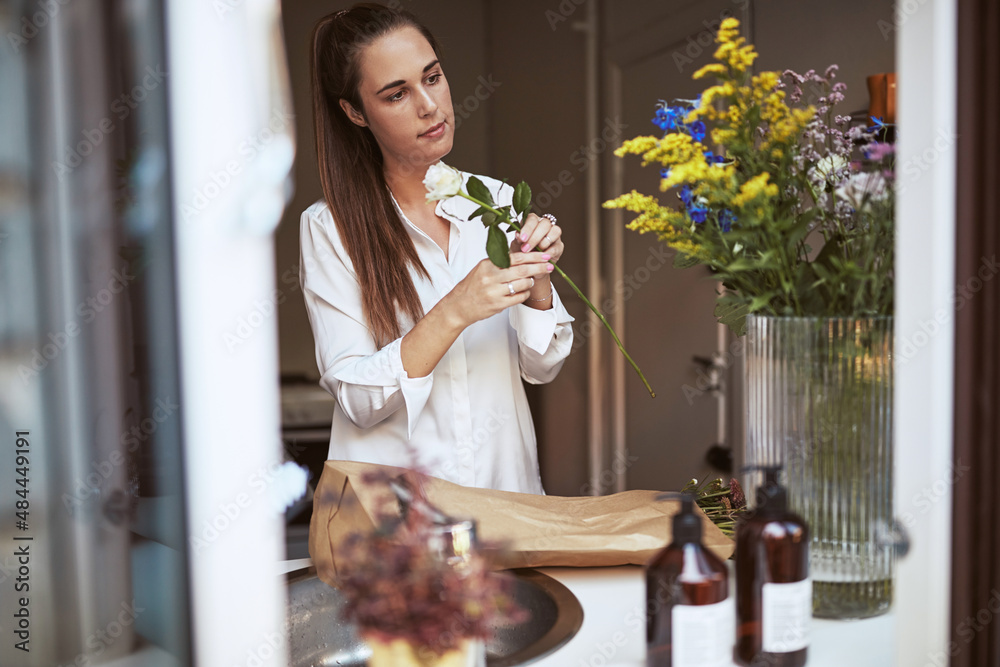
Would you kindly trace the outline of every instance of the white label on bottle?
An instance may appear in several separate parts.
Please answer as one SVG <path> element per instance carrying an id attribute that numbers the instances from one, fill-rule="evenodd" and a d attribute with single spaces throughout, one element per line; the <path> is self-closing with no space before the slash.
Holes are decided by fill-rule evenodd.
<path id="1" fill-rule="evenodd" d="M 735 638 L 735 609 L 733 599 L 729 598 L 721 602 L 707 605 L 687 605 L 677 604 L 672 609 L 672 667 L 728 667 L 732 666 L 733 646 Z"/>
<path id="2" fill-rule="evenodd" d="M 762 587 L 762 651 L 769 653 L 785 653 L 797 651 L 807 647 L 809 642 L 809 626 L 812 614 L 812 581 L 808 578 L 802 581 L 791 583 L 764 583 Z"/>

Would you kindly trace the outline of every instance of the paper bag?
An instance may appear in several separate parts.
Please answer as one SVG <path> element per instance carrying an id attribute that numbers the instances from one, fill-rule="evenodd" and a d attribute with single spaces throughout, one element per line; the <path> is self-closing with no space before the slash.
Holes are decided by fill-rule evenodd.
<path id="1" fill-rule="evenodd" d="M 655 500 L 661 491 L 636 490 L 598 497 L 557 497 L 466 487 L 432 477 L 421 477 L 421 485 L 429 502 L 451 517 L 476 519 L 480 542 L 501 544 L 506 548 L 492 555 L 495 569 L 556 566 L 596 567 L 629 564 L 643 565 L 671 540 L 671 516 L 679 510 L 679 500 Z M 398 515 L 398 502 L 387 485 L 363 483 L 363 475 L 379 470 L 392 476 L 407 473 L 405 469 L 358 462 L 327 461 L 315 494 L 309 537 L 309 552 L 321 580 L 334 586 L 337 575 L 337 548 L 351 532 L 372 532 L 380 517 Z M 703 544 L 723 561 L 733 553 L 734 543 L 696 507 L 703 526 Z"/>

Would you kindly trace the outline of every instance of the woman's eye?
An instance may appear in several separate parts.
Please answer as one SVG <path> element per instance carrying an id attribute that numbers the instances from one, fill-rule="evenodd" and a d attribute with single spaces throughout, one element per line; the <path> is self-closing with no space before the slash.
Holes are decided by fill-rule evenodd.
<path id="1" fill-rule="evenodd" d="M 403 91 L 399 91 L 391 96 L 387 99 L 391 102 L 397 102 L 401 100 L 402 98 Z"/>
<path id="2" fill-rule="evenodd" d="M 436 84 L 442 75 L 439 72 L 428 77 L 428 82 L 431 86 L 432 85 Z"/>

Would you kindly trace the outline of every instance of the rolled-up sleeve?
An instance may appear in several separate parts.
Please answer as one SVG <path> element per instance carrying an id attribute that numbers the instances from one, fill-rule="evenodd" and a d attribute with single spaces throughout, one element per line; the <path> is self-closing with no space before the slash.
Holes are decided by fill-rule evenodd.
<path id="1" fill-rule="evenodd" d="M 428 400 L 433 382 L 433 372 L 421 378 L 410 378 L 404 370 L 400 354 L 401 336 L 379 350 L 365 322 L 360 289 L 345 249 L 339 242 L 332 220 L 321 220 L 310 208 L 301 215 L 300 282 L 309 319 L 315 340 L 317 365 L 321 374 L 320 385 L 332 395 L 351 422 L 360 428 L 368 428 L 380 422 L 401 408 L 406 409 L 408 437 L 412 437 L 415 425 Z M 322 218 L 330 218 L 326 210 Z"/>
<path id="2" fill-rule="evenodd" d="M 552 308 L 545 310 L 539 310 L 520 304 L 509 309 L 510 324 L 517 333 L 520 371 L 522 377 L 528 382 L 534 384 L 548 383 L 555 378 L 571 350 L 573 341 L 573 331 L 571 323 L 574 319 L 565 308 L 553 283 Z"/>

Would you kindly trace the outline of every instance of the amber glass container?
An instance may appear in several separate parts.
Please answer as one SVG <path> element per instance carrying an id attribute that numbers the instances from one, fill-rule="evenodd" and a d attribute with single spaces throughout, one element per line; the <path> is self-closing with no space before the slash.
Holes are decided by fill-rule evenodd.
<path id="1" fill-rule="evenodd" d="M 673 541 L 646 564 L 647 622 L 647 667 L 730 667 L 734 634 L 734 606 L 728 594 L 728 571 L 725 563 L 701 545 L 701 524 L 693 509 L 693 497 L 684 496 L 681 510 L 673 519 Z"/>
<path id="2" fill-rule="evenodd" d="M 785 490 L 777 482 L 777 470 L 769 470 L 765 484 L 757 490 L 757 505 L 750 517 L 742 521 L 737 530 L 735 559 L 736 567 L 736 613 L 737 633 L 734 659 L 740 666 L 801 667 L 806 665 L 812 607 L 812 583 L 809 577 L 809 536 L 807 524 L 798 516 L 788 510 Z"/>

